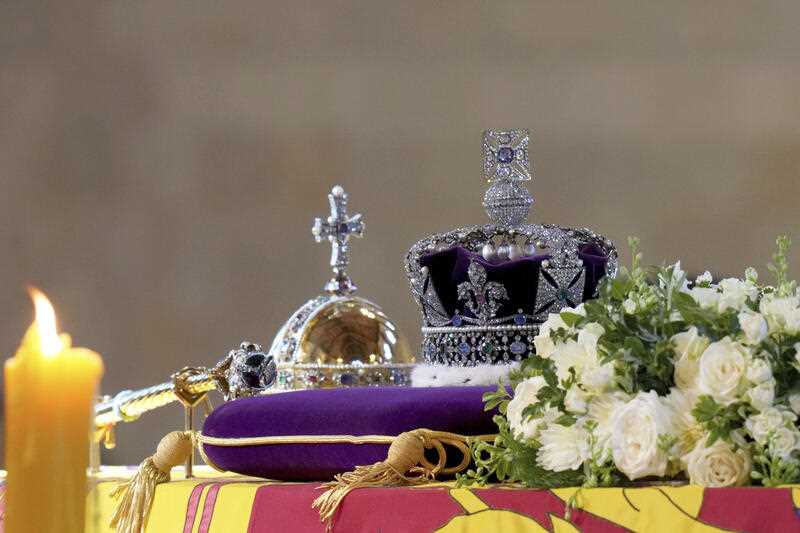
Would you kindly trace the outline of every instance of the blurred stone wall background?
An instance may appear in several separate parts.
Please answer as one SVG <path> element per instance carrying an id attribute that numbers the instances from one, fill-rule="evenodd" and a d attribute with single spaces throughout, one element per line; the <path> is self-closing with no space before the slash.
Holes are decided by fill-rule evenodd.
<path id="1" fill-rule="evenodd" d="M 680 259 L 692 273 L 710 267 L 718 274 L 737 275 L 751 262 L 761 267 L 771 255 L 775 234 L 786 232 L 800 242 L 797 206 L 800 182 L 800 4 L 791 1 L 619 2 L 337 2 L 106 0 L 98 2 L 0 1 L 0 12 L 0 354 L 11 355 L 33 315 L 23 286 L 36 283 L 54 300 L 64 331 L 103 354 L 107 366 L 103 393 L 153 384 L 185 364 L 210 364 L 245 337 L 268 344 L 281 322 L 328 280 L 328 246 L 314 245 L 309 230 L 313 216 L 327 213 L 326 192 L 338 182 L 351 193 L 351 207 L 366 216 L 367 236 L 354 244 L 352 274 L 366 296 L 380 303 L 416 344 L 418 321 L 402 269 L 403 253 L 421 235 L 481 220 L 480 133 L 486 127 L 530 127 L 533 131 L 535 220 L 596 227 L 624 246 L 627 235 L 639 235 L 650 263 Z M 150 453 L 161 434 L 182 422 L 176 407 L 119 429 L 119 448 L 104 457 L 110 463 L 134 463 Z M 800 276 L 800 248 L 795 248 L 793 274 Z"/>

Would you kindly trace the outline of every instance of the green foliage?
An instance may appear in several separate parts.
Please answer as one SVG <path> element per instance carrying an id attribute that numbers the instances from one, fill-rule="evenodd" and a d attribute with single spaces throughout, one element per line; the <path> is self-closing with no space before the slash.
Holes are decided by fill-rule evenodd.
<path id="1" fill-rule="evenodd" d="M 610 454 L 605 454 L 597 438 L 596 431 L 597 423 L 591 420 L 586 423 L 586 428 L 590 435 L 589 442 L 591 453 L 590 460 L 584 463 L 584 487 L 606 487 L 619 484 L 622 480 L 622 476 L 616 468 Z"/>
<path id="2" fill-rule="evenodd" d="M 760 344 L 758 356 L 763 358 L 770 364 L 776 383 L 775 393 L 776 397 L 782 397 L 800 385 L 800 374 L 795 356 L 796 352 L 795 346 L 800 340 L 800 334 L 790 335 L 781 333 L 772 335 Z"/>
<path id="3" fill-rule="evenodd" d="M 675 295 L 675 309 L 679 311 L 685 323 L 695 326 L 700 334 L 708 338 L 713 342 L 734 334 L 738 333 L 740 329 L 737 311 L 730 310 L 720 313 L 713 309 L 705 309 L 699 306 L 695 300 L 688 294 L 681 292 Z"/>
<path id="4" fill-rule="evenodd" d="M 784 235 L 776 239 L 777 250 L 773 256 L 773 263 L 768 264 L 768 269 L 775 278 L 777 291 L 777 295 L 781 297 L 789 296 L 794 293 L 796 286 L 796 282 L 789 279 L 788 253 L 791 246 L 791 240 L 788 236 Z"/>
<path id="5" fill-rule="evenodd" d="M 520 483 L 528 487 L 549 488 L 581 485 L 585 479 L 581 471 L 554 472 L 545 469 L 536 464 L 536 453 L 539 445 L 534 441 L 526 443 L 514 439 L 507 421 L 504 417 L 496 416 L 494 420 L 498 425 L 499 433 L 493 442 L 478 441 L 471 444 L 471 452 L 475 467 L 468 470 L 462 475 L 457 475 L 457 482 L 459 486 L 483 485 L 493 480 Z"/>
<path id="6" fill-rule="evenodd" d="M 765 487 L 774 487 L 784 485 L 795 484 L 800 482 L 800 464 L 795 460 L 784 460 L 770 455 L 764 446 L 753 442 L 752 447 L 753 470 L 751 472 L 751 478 L 760 481 Z"/>
<path id="7" fill-rule="evenodd" d="M 704 428 L 710 434 L 705 445 L 710 446 L 719 439 L 730 440 L 730 435 L 732 431 L 741 427 L 745 417 L 744 404 L 740 403 L 735 403 L 728 406 L 719 405 L 711 396 L 703 395 L 699 397 L 692 414 L 695 418 Z"/>
<path id="8" fill-rule="evenodd" d="M 500 382 L 496 391 L 484 393 L 482 397 L 484 404 L 484 411 L 490 411 L 496 408 L 504 415 L 506 412 L 507 406 L 511 396 L 505 386 Z"/>
<path id="9" fill-rule="evenodd" d="M 658 447 L 662 452 L 668 456 L 673 455 L 673 451 L 676 446 L 679 442 L 679 438 L 675 435 L 667 434 L 661 434 L 658 438 Z"/>
<path id="10" fill-rule="evenodd" d="M 640 267 L 641 254 L 634 249 L 634 261 L 630 271 L 622 269 L 617 278 L 604 280 L 597 299 L 586 303 L 584 323 L 596 322 L 603 326 L 605 332 L 599 341 L 600 355 L 603 362 L 614 362 L 618 382 L 626 392 L 633 394 L 639 391 L 654 390 L 660 394 L 667 394 L 670 387 L 674 385 L 674 350 L 670 340 L 673 335 L 685 329 L 685 321 L 675 320 L 673 315 L 679 304 L 689 305 L 685 298 L 694 303 L 692 298 L 679 291 L 686 280 L 675 267 L 662 267 L 654 270 L 649 274 Z M 623 312 L 624 304 L 628 299 L 636 304 L 636 313 L 629 314 Z"/>

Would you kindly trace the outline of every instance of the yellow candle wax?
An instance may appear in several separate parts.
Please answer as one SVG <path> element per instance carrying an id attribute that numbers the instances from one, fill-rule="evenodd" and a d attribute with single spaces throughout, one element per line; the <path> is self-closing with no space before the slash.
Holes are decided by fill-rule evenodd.
<path id="1" fill-rule="evenodd" d="M 41 292 L 30 289 L 36 309 L 36 319 L 27 332 L 15 356 L 7 361 L 5 367 L 6 414 L 5 445 L 7 475 L 5 533 L 35 532 L 40 533 L 83 533 L 87 491 L 87 470 L 89 458 L 89 437 L 98 382 L 103 372 L 102 361 L 98 354 L 83 348 L 72 348 L 69 335 L 57 333 L 55 315 L 51 304 Z"/>

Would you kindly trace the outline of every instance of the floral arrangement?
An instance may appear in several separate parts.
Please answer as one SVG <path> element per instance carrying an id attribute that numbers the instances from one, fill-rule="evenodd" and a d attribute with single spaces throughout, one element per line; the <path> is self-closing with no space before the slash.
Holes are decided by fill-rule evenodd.
<path id="1" fill-rule="evenodd" d="M 690 284 L 679 264 L 653 269 L 643 269 L 636 239 L 631 239 L 633 266 L 602 282 L 597 299 L 548 317 L 535 340 L 536 353 L 511 375 L 512 394 L 504 385 L 484 397 L 487 409 L 499 408 L 499 436 L 492 442 L 475 443 L 472 452 L 476 466 L 459 479 L 462 484 L 482 483 L 494 478 L 539 487 L 570 486 L 610 486 L 643 479 L 685 479 L 692 483 L 714 487 L 758 483 L 768 486 L 800 482 L 800 433 L 797 422 L 800 411 L 800 293 L 795 282 L 788 279 L 787 253 L 790 241 L 782 236 L 769 269 L 775 278 L 775 286 L 759 286 L 757 272 L 749 267 L 743 279 L 728 278 L 715 282 L 707 271 Z"/>

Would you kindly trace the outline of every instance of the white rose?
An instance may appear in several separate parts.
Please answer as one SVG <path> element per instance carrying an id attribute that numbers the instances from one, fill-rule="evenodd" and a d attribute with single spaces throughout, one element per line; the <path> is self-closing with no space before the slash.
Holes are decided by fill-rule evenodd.
<path id="1" fill-rule="evenodd" d="M 795 414 L 800 414 L 800 393 L 794 393 L 789 395 L 788 399 L 790 407 Z"/>
<path id="2" fill-rule="evenodd" d="M 699 367 L 698 361 L 687 358 L 681 358 L 674 362 L 674 379 L 677 387 L 682 390 L 688 391 L 692 391 L 696 390 Z"/>
<path id="3" fill-rule="evenodd" d="M 597 344 L 600 338 L 605 332 L 604 328 L 599 323 L 593 322 L 588 324 L 587 324 L 579 331 L 577 341 L 585 346 L 590 353 L 595 356 L 597 355 Z"/>
<path id="4" fill-rule="evenodd" d="M 785 331 L 791 334 L 796 333 L 800 328 L 800 300 L 797 296 L 779 297 L 772 294 L 767 294 L 761 301 L 759 310 L 766 318 L 771 331 Z"/>
<path id="5" fill-rule="evenodd" d="M 613 364 L 610 363 L 601 365 L 597 362 L 597 364 L 584 368 L 578 379 L 585 389 L 593 394 L 599 394 L 608 391 L 613 388 L 615 375 Z"/>
<path id="6" fill-rule="evenodd" d="M 740 394 L 748 363 L 748 355 L 745 349 L 738 343 L 732 341 L 729 337 L 725 338 L 709 345 L 700 357 L 698 372 L 698 390 L 703 394 L 708 394 L 717 402 L 723 405 L 729 405 L 737 400 Z"/>
<path id="7" fill-rule="evenodd" d="M 674 378 L 677 386 L 683 390 L 694 390 L 697 384 L 698 364 L 698 360 L 703 351 L 709 346 L 709 341 L 706 337 L 699 335 L 697 328 L 693 326 L 686 331 L 672 336 L 671 341 L 677 355 Z"/>
<path id="8" fill-rule="evenodd" d="M 772 405 L 775 395 L 775 380 L 770 380 L 758 384 L 747 391 L 746 396 L 751 406 L 760 411 L 761 411 Z"/>
<path id="9" fill-rule="evenodd" d="M 534 337 L 534 343 L 536 355 L 544 359 L 548 359 L 555 350 L 555 344 L 551 337 L 549 332 L 545 333 L 540 333 Z"/>
<path id="10" fill-rule="evenodd" d="M 771 367 L 765 359 L 759 358 L 753 358 L 748 365 L 746 373 L 746 377 L 751 383 L 756 384 L 772 380 L 773 376 Z"/>
<path id="11" fill-rule="evenodd" d="M 610 445 L 614 462 L 617 468 L 633 480 L 652 475 L 664 477 L 668 464 L 668 458 L 664 452 L 659 449 L 658 442 L 660 434 L 673 434 L 672 411 L 667 405 L 654 391 L 640 392 L 629 402 L 617 410 L 613 420 Z"/>
<path id="12" fill-rule="evenodd" d="M 741 486 L 748 482 L 752 464 L 749 454 L 744 449 L 733 450 L 730 444 L 720 439 L 716 440 L 710 448 L 705 446 L 706 439 L 702 438 L 690 453 L 682 458 L 691 483 L 707 487 Z"/>
<path id="13" fill-rule="evenodd" d="M 578 338 L 578 342 L 583 344 L 589 357 L 578 375 L 578 380 L 584 387 L 587 391 L 597 394 L 605 391 L 613 385 L 614 371 L 613 364 L 609 363 L 605 364 L 601 364 L 597 347 L 599 339 L 605 332 L 604 328 L 600 324 L 592 322 L 586 325 L 579 333 Z"/>
<path id="14" fill-rule="evenodd" d="M 767 443 L 769 436 L 778 429 L 796 420 L 797 416 L 790 412 L 780 410 L 774 407 L 768 407 L 759 413 L 748 417 L 745 421 L 745 427 L 753 439 L 758 443 L 763 445 Z"/>
<path id="15" fill-rule="evenodd" d="M 587 352 L 585 344 L 570 339 L 565 342 L 560 344 L 551 356 L 556 368 L 556 373 L 560 381 L 568 379 L 570 375 L 569 369 L 575 369 L 576 375 L 585 367 L 591 364 L 592 355 Z"/>
<path id="16" fill-rule="evenodd" d="M 795 360 L 799 366 L 800 364 L 800 341 L 799 343 L 795 343 L 793 347 L 795 351 Z"/>
<path id="17" fill-rule="evenodd" d="M 764 359 L 754 358 L 748 366 L 746 374 L 747 379 L 753 384 L 757 384 L 774 379 L 770 365 Z"/>
<path id="18" fill-rule="evenodd" d="M 557 419 L 562 413 L 555 408 L 547 407 L 539 418 L 524 417 L 523 412 L 527 406 L 539 403 L 538 392 L 547 384 L 542 376 L 534 376 L 519 383 L 515 389 L 514 396 L 509 402 L 507 408 L 507 416 L 510 426 L 515 437 L 525 440 L 536 438 L 540 427 Z"/>
<path id="19" fill-rule="evenodd" d="M 569 329 L 565 321 L 561 317 L 560 313 L 549 313 L 546 321 L 542 324 L 541 329 L 545 329 L 551 331 L 555 331 L 559 329 Z"/>
<path id="20" fill-rule="evenodd" d="M 728 309 L 732 309 L 739 310 L 743 308 L 748 300 L 755 300 L 758 295 L 758 288 L 750 281 L 744 281 L 734 278 L 727 278 L 719 282 L 719 286 L 722 290 L 722 294 L 718 303 L 718 310 L 722 312 Z"/>
<path id="21" fill-rule="evenodd" d="M 800 435 L 795 427 L 788 427 L 784 426 L 778 428 L 770 435 L 768 447 L 771 455 L 785 460 L 789 458 L 793 452 L 799 448 L 798 444 L 800 440 Z"/>
<path id="22" fill-rule="evenodd" d="M 761 343 L 767 336 L 768 332 L 768 325 L 766 320 L 761 314 L 748 311 L 741 311 L 738 316 L 738 320 L 745 337 L 747 344 L 754 345 Z"/>
<path id="23" fill-rule="evenodd" d="M 604 446 L 610 438 L 613 428 L 613 423 L 616 412 L 631 399 L 623 392 L 618 391 L 613 393 L 607 393 L 596 396 L 589 401 L 588 414 L 589 418 L 598 424 L 594 432 L 600 445 Z"/>
<path id="24" fill-rule="evenodd" d="M 546 384 L 545 379 L 541 376 L 534 376 L 523 381 L 518 384 L 515 389 L 513 398 L 509 401 L 507 408 L 507 416 L 511 428 L 514 434 L 524 435 L 527 429 L 534 429 L 528 428 L 528 424 L 523 423 L 523 410 L 530 405 L 535 404 L 539 402 L 538 393 Z"/>
<path id="25" fill-rule="evenodd" d="M 624 300 L 622 306 L 625 313 L 631 315 L 635 313 L 637 308 L 636 304 L 632 299 L 628 298 Z"/>
<path id="26" fill-rule="evenodd" d="M 539 439 L 541 446 L 537 452 L 537 464 L 547 470 L 558 472 L 578 469 L 591 455 L 589 440 L 589 434 L 579 422 L 568 427 L 557 424 L 551 424 L 540 432 Z"/>
<path id="27" fill-rule="evenodd" d="M 565 408 L 568 412 L 576 414 L 583 414 L 587 412 L 588 406 L 587 400 L 589 396 L 574 383 L 567 391 L 564 401 Z"/>
<path id="28" fill-rule="evenodd" d="M 684 357 L 688 357 L 693 359 L 697 359 L 709 345 L 709 341 L 706 337 L 699 335 L 698 330 L 695 326 L 692 326 L 686 331 L 672 336 L 671 341 L 679 358 Z"/>
<path id="29" fill-rule="evenodd" d="M 555 344 L 551 336 L 551 332 L 561 329 L 569 329 L 567 325 L 558 313 L 550 313 L 546 321 L 541 325 L 538 333 L 534 338 L 534 344 L 537 356 L 545 359 L 550 357 L 555 350 Z"/>
<path id="30" fill-rule="evenodd" d="M 717 309 L 721 295 L 716 288 L 710 287 L 695 287 L 688 290 L 688 294 L 703 308 L 713 309 Z"/>
<path id="31" fill-rule="evenodd" d="M 574 370 L 577 380 L 587 392 L 595 394 L 603 392 L 613 384 L 614 374 L 613 363 L 601 365 L 597 352 L 597 346 L 598 330 L 584 329 L 579 332 L 577 341 L 571 339 L 557 346 L 551 357 L 555 365 L 558 378 L 562 381 L 570 378 L 570 369 Z"/>

